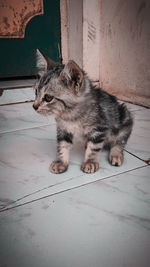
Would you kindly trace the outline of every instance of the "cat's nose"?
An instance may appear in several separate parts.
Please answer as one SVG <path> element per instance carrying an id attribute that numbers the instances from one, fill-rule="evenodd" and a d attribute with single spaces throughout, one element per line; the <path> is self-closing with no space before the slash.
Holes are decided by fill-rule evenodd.
<path id="1" fill-rule="evenodd" d="M 37 101 L 36 100 L 33 104 L 33 107 L 36 111 L 38 109 L 39 105 Z"/>

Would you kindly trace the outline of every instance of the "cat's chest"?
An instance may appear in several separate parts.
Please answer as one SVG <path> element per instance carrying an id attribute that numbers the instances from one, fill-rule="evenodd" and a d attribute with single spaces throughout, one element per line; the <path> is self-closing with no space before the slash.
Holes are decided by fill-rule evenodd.
<path id="1" fill-rule="evenodd" d="M 85 130 L 82 123 L 79 121 L 69 121 L 59 120 L 58 122 L 58 126 L 62 129 L 68 132 L 68 133 L 72 133 L 74 137 L 83 136 L 85 134 Z"/>

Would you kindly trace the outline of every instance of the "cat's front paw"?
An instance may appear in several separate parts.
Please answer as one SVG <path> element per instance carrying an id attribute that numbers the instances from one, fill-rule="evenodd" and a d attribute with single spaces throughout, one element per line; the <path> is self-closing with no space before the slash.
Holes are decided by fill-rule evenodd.
<path id="1" fill-rule="evenodd" d="M 49 169 L 50 169 L 51 172 L 57 174 L 62 173 L 66 171 L 68 167 L 68 165 L 67 165 L 63 162 L 59 160 L 56 160 L 52 162 Z"/>
<path id="2" fill-rule="evenodd" d="M 92 173 L 96 172 L 99 168 L 99 164 L 96 162 L 83 162 L 81 166 L 81 170 L 86 173 Z"/>

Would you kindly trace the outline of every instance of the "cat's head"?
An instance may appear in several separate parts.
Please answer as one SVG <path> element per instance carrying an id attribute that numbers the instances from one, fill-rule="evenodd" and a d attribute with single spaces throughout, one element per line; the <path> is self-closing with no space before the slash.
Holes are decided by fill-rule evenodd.
<path id="1" fill-rule="evenodd" d="M 33 107 L 38 113 L 46 116 L 53 114 L 60 115 L 65 112 L 70 112 L 74 106 L 78 104 L 83 95 L 85 86 L 84 85 L 84 72 L 80 68 L 75 62 L 71 60 L 65 65 L 59 63 L 53 62 L 48 58 L 44 56 L 39 52 L 38 58 L 38 64 L 44 67 L 40 73 L 40 77 L 38 81 L 35 86 L 35 99 Z"/>

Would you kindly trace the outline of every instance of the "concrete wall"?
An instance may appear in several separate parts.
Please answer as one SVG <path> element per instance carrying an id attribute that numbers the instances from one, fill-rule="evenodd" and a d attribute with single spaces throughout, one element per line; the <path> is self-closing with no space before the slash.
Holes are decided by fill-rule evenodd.
<path id="1" fill-rule="evenodd" d="M 117 96 L 121 99 L 124 100 L 150 107 L 150 0 L 65 0 L 61 0 L 61 16 L 62 38 L 62 50 L 63 62 L 66 63 L 70 59 L 74 59 L 88 74 L 93 81 L 99 81 L 101 87 L 105 90 Z"/>
<path id="2" fill-rule="evenodd" d="M 83 1 L 81 0 L 61 0 L 60 2 L 61 22 L 61 31 L 62 47 L 62 51 L 63 63 L 66 63 L 69 59 L 73 59 L 80 67 L 83 67 Z"/>
<path id="3" fill-rule="evenodd" d="M 129 100 L 135 103 L 140 103 L 144 105 L 150 106 L 150 1 L 148 0 L 107 0 L 101 0 L 100 13 L 100 83 L 103 89 L 119 96 L 123 99 Z"/>
<path id="4" fill-rule="evenodd" d="M 66 63 L 70 58 L 76 61 L 80 67 L 83 67 L 93 81 L 99 81 L 99 33 L 100 33 L 99 29 L 100 19 L 99 14 L 100 16 L 100 1 L 98 0 L 90 1 L 92 0 L 60 0 L 61 18 L 61 26 L 62 48 L 62 52 L 63 62 Z"/>
<path id="5" fill-rule="evenodd" d="M 98 0 L 90 1 L 92 0 L 83 0 L 83 67 L 84 69 L 88 74 L 91 79 L 96 82 L 99 81 L 99 60 L 100 48 L 99 50 L 100 42 L 100 1 Z"/>

